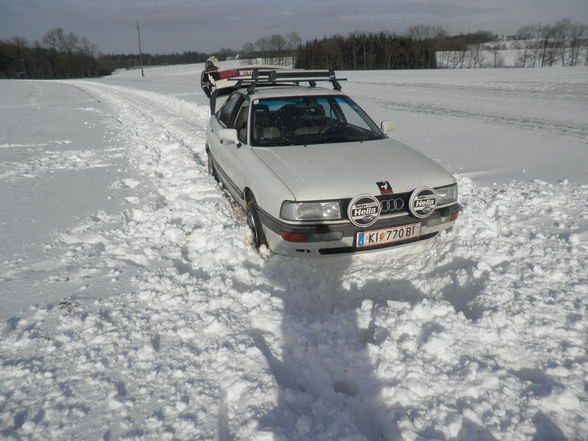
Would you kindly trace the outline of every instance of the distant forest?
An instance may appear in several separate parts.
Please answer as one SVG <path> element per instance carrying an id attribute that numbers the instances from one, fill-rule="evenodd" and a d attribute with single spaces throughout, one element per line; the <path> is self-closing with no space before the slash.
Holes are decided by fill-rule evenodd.
<path id="1" fill-rule="evenodd" d="M 296 67 L 311 69 L 326 67 L 339 70 L 352 70 L 359 69 L 363 70 L 382 69 L 431 69 L 436 68 L 436 49 L 433 39 L 418 39 L 409 35 L 403 36 L 382 32 L 380 33 L 353 33 L 345 37 L 340 35 L 307 41 L 296 53 Z"/>
<path id="2" fill-rule="evenodd" d="M 495 43 L 489 47 L 489 42 L 497 42 L 498 36 L 488 31 L 481 31 L 451 35 L 439 26 L 419 25 L 411 26 L 404 35 L 385 32 L 354 32 L 345 36 L 337 35 L 303 42 L 296 32 L 285 35 L 275 34 L 243 45 L 242 50 L 223 48 L 211 54 L 192 51 L 163 55 L 143 53 L 143 66 L 202 63 L 213 54 L 219 61 L 238 58 L 245 64 L 264 63 L 294 66 L 298 68 L 363 69 L 432 69 L 440 67 L 499 67 L 498 49 L 515 49 L 517 53 L 516 67 L 531 67 L 588 65 L 588 25 L 565 19 L 550 25 L 530 25 L 520 28 L 516 34 L 506 38 L 513 44 Z M 46 79 L 96 77 L 107 75 L 118 69 L 139 68 L 139 54 L 99 54 L 95 45 L 84 38 L 57 28 L 47 32 L 40 42 L 29 43 L 20 37 L 0 41 L 0 78 Z M 493 53 L 493 63 L 483 64 L 482 51 Z"/>
<path id="3" fill-rule="evenodd" d="M 41 42 L 36 42 L 31 45 L 24 39 L 19 37 L 14 37 L 8 40 L 0 40 L 0 78 L 45 79 L 52 79 L 98 77 L 111 74 L 114 70 L 123 68 L 128 69 L 139 67 L 139 54 L 116 54 L 106 55 L 97 53 L 96 46 L 84 38 L 71 33 L 66 33 L 60 27 L 47 32 L 43 37 Z M 143 66 L 153 66 L 179 64 L 187 64 L 204 62 L 211 54 L 196 52 L 179 53 L 162 55 L 142 54 Z"/>
<path id="4" fill-rule="evenodd" d="M 55 29 L 46 33 L 41 42 L 35 42 L 31 47 L 25 39 L 17 37 L 4 41 L 0 39 L 0 78 L 70 78 L 99 76 L 108 73 L 100 70 L 96 56 L 96 46 L 84 38 L 81 38 L 72 33 L 67 34 L 61 29 Z"/>

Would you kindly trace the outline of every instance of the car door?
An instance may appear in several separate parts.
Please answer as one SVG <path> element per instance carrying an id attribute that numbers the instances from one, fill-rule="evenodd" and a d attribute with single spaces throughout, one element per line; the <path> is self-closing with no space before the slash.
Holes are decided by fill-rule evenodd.
<path id="1" fill-rule="evenodd" d="M 220 130 L 231 127 L 233 121 L 239 105 L 243 98 L 241 93 L 234 93 L 228 98 L 218 112 L 211 118 L 208 130 L 208 145 L 216 164 L 217 171 L 220 175 L 221 179 L 230 187 L 232 186 L 232 180 L 230 167 L 227 160 L 226 147 L 220 139 Z"/>
<path id="2" fill-rule="evenodd" d="M 249 121 L 250 99 L 246 95 L 240 103 L 229 127 L 237 130 L 239 143 L 225 142 L 223 145 L 223 155 L 228 174 L 230 174 L 232 180 L 241 199 L 243 199 L 242 191 L 255 171 L 258 162 L 256 157 L 252 153 L 249 143 Z"/>
<path id="3" fill-rule="evenodd" d="M 239 199 L 243 199 L 242 192 L 246 184 L 249 172 L 249 168 L 253 166 L 252 161 L 256 162 L 252 156 L 248 138 L 249 126 L 249 116 L 250 102 L 249 97 L 240 93 L 238 98 L 234 98 L 234 95 L 227 100 L 227 108 L 223 107 L 218 117 L 219 128 L 229 128 L 236 129 L 238 135 L 239 143 L 235 143 L 226 141 L 220 143 L 217 150 L 218 154 L 217 160 L 225 179 L 223 179 L 229 187 L 232 194 Z"/>

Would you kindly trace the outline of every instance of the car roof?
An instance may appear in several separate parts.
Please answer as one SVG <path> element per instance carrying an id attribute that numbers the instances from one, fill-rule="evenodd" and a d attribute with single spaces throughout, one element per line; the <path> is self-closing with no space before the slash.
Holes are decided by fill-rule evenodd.
<path id="1" fill-rule="evenodd" d="M 342 92 L 332 89 L 320 87 L 296 86 L 271 86 L 269 87 L 259 87 L 249 96 L 253 99 L 264 98 L 289 97 L 304 96 L 329 95 L 344 95 Z M 243 89 L 242 93 L 246 94 L 248 89 Z"/>

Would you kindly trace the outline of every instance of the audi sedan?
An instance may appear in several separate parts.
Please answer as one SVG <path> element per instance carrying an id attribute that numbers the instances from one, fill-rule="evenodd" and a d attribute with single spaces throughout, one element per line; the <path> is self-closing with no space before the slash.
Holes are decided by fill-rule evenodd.
<path id="1" fill-rule="evenodd" d="M 432 238 L 441 231 L 453 228 L 459 212 L 457 184 L 453 176 L 429 158 L 386 135 L 389 124 L 383 121 L 380 128 L 354 101 L 339 90 L 319 87 L 310 79 L 310 87 L 301 86 L 299 81 L 279 82 L 274 79 L 265 83 L 253 80 L 234 91 L 219 110 L 211 115 L 207 131 L 208 170 L 247 212 L 247 221 L 252 231 L 254 246 L 259 247 L 265 245 L 274 253 L 288 255 L 327 255 L 377 250 L 416 242 Z"/>

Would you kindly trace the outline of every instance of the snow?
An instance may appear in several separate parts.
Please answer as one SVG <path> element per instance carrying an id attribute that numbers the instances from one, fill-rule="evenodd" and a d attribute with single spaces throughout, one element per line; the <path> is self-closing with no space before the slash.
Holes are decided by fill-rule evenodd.
<path id="1" fill-rule="evenodd" d="M 290 258 L 255 253 L 242 211 L 235 207 L 206 171 L 204 146 L 208 107 L 197 81 L 201 65 L 147 69 L 144 80 L 133 70 L 95 81 L 1 81 L 0 130 L 0 300 L 0 435 L 9 440 L 391 440 L 587 440 L 588 426 L 588 324 L 588 213 L 586 168 L 588 131 L 588 69 L 364 72 L 345 72 L 344 89 L 378 120 L 395 120 L 393 136 L 432 157 L 457 175 L 463 209 L 455 231 L 424 244 L 384 252 L 322 259 Z"/>

